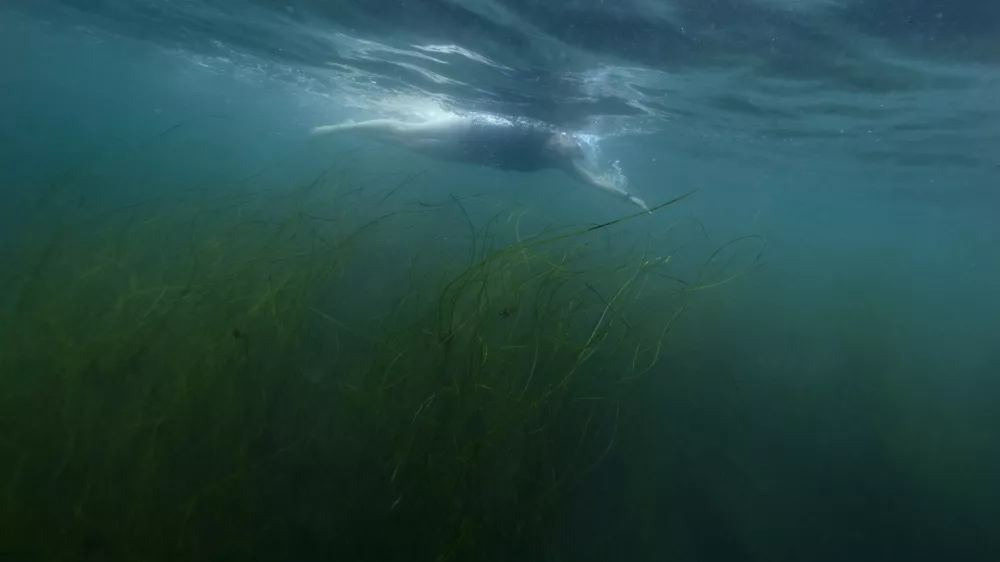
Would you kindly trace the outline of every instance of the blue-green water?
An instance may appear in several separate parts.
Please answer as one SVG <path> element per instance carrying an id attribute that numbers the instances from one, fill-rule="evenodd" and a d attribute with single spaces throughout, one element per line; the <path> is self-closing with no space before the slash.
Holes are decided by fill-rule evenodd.
<path id="1" fill-rule="evenodd" d="M 361 139 L 307 140 L 310 128 L 347 119 L 427 117 L 461 109 L 530 117 L 600 137 L 597 163 L 610 174 L 621 174 L 651 206 L 696 189 L 693 195 L 654 214 L 628 221 L 606 244 L 630 252 L 649 244 L 650 256 L 671 256 L 678 275 L 692 282 L 714 250 L 742 236 L 733 263 L 710 263 L 711 282 L 748 267 L 762 248 L 762 265 L 699 295 L 672 333 L 664 356 L 626 412 L 607 456 L 570 491 L 540 546 L 483 551 L 481 559 L 639 560 L 996 560 L 1000 553 L 1000 220 L 1000 68 L 1000 10 L 989 3 L 734 0 L 719 2 L 207 2 L 7 2 L 0 3 L 0 240 L 14 277 L 27 241 L 54 231 L 76 208 L 96 212 L 140 203 L 149 207 L 196 192 L 210 198 L 243 177 L 264 193 L 311 181 L 333 163 L 348 170 L 343 183 L 375 190 L 420 172 L 369 215 L 462 201 L 431 221 L 392 224 L 365 248 L 364 267 L 323 302 L 347 315 L 383 314 L 414 260 L 428 268 L 465 258 L 467 234 L 490 223 L 513 224 L 523 210 L 526 234 L 555 225 L 595 225 L 636 210 L 553 171 L 525 175 L 439 162 Z M 91 527 L 76 511 L 84 547 L 57 556 L 43 546 L 0 544 L 0 555 L 13 559 L 141 559 L 115 546 L 123 527 Z M 316 541 L 251 554 L 228 542 L 176 552 L 269 560 L 321 560 L 344 556 L 316 537 L 342 529 L 320 518 L 300 534 Z M 19 460 L 34 456 L 17 438 L 32 422 L 7 416 L 1 419 L 0 490 L 15 498 Z M 2 513 L 11 522 L 31 512 L 38 542 L 78 531 L 62 521 L 48 533 L 37 512 L 10 500 Z M 82 495 L 67 483 L 66 502 L 41 513 L 73 513 Z M 359 533 L 377 543 L 394 541 L 377 520 Z M 292 499 L 271 518 L 308 522 Z M 299 482 L 303 495 L 330 493 L 313 474 Z M 267 531 L 220 524 L 224 538 Z M 53 210 L 33 211 L 54 184 Z M 134 241 L 154 255 L 156 238 Z M 3 372 L 5 382 L 37 373 Z M 10 392 L 0 403 L 26 406 Z M 218 520 L 241 521 L 240 516 L 218 512 Z M 163 552 L 143 559 L 177 559 Z M 116 508 L 128 520 L 128 501 Z"/>

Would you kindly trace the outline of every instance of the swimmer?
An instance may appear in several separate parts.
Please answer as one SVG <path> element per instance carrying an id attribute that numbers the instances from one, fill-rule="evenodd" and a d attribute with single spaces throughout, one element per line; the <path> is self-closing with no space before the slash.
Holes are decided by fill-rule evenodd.
<path id="1" fill-rule="evenodd" d="M 396 144 L 438 159 L 456 161 L 522 172 L 532 172 L 548 169 L 559 169 L 583 184 L 596 188 L 648 210 L 646 203 L 609 180 L 589 170 L 583 163 L 585 155 L 579 143 L 572 135 L 520 120 L 513 121 L 481 117 L 450 117 L 419 123 L 413 123 L 382 119 L 318 127 L 312 130 L 313 137 L 331 135 L 349 131 L 368 135 L 377 140 Z"/>

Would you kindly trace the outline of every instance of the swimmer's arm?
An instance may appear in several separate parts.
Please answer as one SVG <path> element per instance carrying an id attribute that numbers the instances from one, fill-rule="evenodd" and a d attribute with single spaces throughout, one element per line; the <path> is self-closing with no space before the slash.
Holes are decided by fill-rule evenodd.
<path id="1" fill-rule="evenodd" d="M 618 197 L 626 200 L 644 209 L 647 209 L 646 204 L 640 199 L 631 195 L 628 191 L 616 185 L 609 180 L 592 172 L 584 167 L 580 162 L 573 161 L 563 167 L 564 171 L 570 176 L 576 180 L 587 185 L 600 189 Z"/>

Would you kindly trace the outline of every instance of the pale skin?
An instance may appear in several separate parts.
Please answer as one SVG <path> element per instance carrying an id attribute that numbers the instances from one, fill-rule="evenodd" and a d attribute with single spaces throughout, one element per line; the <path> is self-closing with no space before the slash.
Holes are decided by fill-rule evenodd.
<path id="1" fill-rule="evenodd" d="M 349 131 L 363 133 L 383 142 L 390 142 L 438 158 L 451 158 L 455 154 L 454 147 L 462 142 L 473 125 L 470 121 L 456 117 L 416 123 L 410 123 L 387 119 L 379 119 L 360 122 L 352 122 L 318 127 L 312 130 L 313 137 L 321 137 Z M 583 152 L 572 136 L 562 133 L 553 133 L 542 149 L 550 152 L 552 162 L 574 180 L 634 204 L 645 210 L 649 209 L 644 202 L 602 176 L 595 174 L 582 164 Z"/>

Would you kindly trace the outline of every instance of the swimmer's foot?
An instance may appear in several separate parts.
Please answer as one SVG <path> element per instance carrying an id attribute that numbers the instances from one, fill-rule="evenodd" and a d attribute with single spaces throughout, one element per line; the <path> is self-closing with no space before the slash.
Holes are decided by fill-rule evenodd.
<path id="1" fill-rule="evenodd" d="M 353 121 L 349 120 L 339 124 L 322 126 L 312 129 L 310 136 L 316 138 L 330 135 L 353 128 L 357 124 Z"/>

